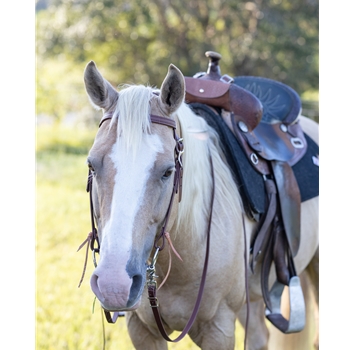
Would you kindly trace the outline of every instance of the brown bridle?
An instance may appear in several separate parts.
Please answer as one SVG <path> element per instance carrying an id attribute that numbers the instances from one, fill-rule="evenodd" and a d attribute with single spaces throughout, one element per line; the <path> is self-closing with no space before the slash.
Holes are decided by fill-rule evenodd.
<path id="1" fill-rule="evenodd" d="M 167 235 L 166 229 L 170 215 L 175 195 L 178 194 L 178 200 L 181 201 L 183 169 L 182 156 L 184 149 L 182 139 L 176 134 L 176 122 L 168 117 L 159 116 L 151 114 L 150 117 L 151 122 L 173 128 L 173 135 L 176 143 L 174 152 L 175 154 L 175 171 L 173 187 L 169 205 L 165 216 L 164 223 L 160 232 L 156 237 L 154 243 L 155 252 L 151 264 L 147 267 L 148 278 L 147 285 L 150 304 L 158 327 L 162 335 L 167 341 L 176 342 L 180 341 L 188 332 L 192 326 L 198 312 L 201 300 L 203 294 L 208 265 L 210 244 L 210 234 L 212 211 L 215 187 L 213 166 L 211 156 L 210 157 L 211 172 L 213 180 L 212 194 L 211 197 L 209 221 L 207 231 L 207 244 L 206 253 L 202 276 L 199 290 L 196 302 L 191 316 L 182 333 L 174 340 L 170 339 L 165 330 L 159 310 L 158 300 L 156 295 L 157 283 L 154 279 L 155 277 L 155 264 L 157 260 L 158 254 L 164 248 Z M 95 224 L 92 194 L 92 190 L 93 176 L 90 170 L 89 171 L 87 186 L 87 192 L 89 192 L 90 202 L 90 213 L 92 230 L 85 241 L 80 245 L 79 250 L 88 242 L 83 273 L 79 285 L 80 286 L 84 277 L 87 261 L 89 245 L 93 253 L 93 261 L 96 268 L 97 266 L 95 254 L 100 252 L 100 245 L 97 230 Z M 115 311 L 113 317 L 109 311 L 104 310 L 105 316 L 108 323 L 115 323 L 118 317 L 119 313 Z M 113 111 L 105 114 L 100 122 L 99 127 L 101 127 L 104 122 L 113 118 Z"/>

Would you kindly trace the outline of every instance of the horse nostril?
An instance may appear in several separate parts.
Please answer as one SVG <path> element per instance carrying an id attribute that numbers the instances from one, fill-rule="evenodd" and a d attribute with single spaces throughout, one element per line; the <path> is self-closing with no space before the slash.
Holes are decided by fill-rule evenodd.
<path id="1" fill-rule="evenodd" d="M 141 291 L 142 285 L 143 280 L 142 275 L 134 275 L 132 279 L 132 285 L 130 291 L 128 302 L 128 306 L 132 306 L 135 302 L 139 295 Z"/>
<path id="2" fill-rule="evenodd" d="M 98 283 L 98 276 L 94 273 L 93 273 L 90 280 L 90 285 L 93 292 L 100 301 L 104 300 L 103 299 L 103 297 L 99 288 Z"/>

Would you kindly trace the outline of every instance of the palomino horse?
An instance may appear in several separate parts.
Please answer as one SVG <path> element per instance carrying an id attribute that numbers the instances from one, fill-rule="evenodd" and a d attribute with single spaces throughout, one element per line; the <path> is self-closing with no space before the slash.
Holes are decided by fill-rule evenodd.
<path id="1" fill-rule="evenodd" d="M 87 160 L 92 180 L 91 200 L 98 229 L 100 259 L 91 277 L 91 287 L 104 309 L 109 312 L 126 311 L 128 330 L 135 349 L 167 349 L 167 344 L 158 329 L 148 298 L 146 284 L 147 268 L 156 266 L 157 283 L 166 282 L 158 290 L 153 306 L 160 304 L 162 321 L 167 335 L 185 328 L 195 306 L 199 289 L 203 292 L 199 309 L 188 334 L 201 349 L 233 349 L 235 345 L 235 322 L 237 318 L 245 325 L 247 294 L 250 302 L 247 342 L 249 349 L 267 349 L 268 333 L 264 316 L 258 263 L 255 274 L 246 268 L 249 252 L 247 248 L 257 224 L 245 215 L 236 183 L 224 157 L 217 134 L 202 118 L 195 115 L 184 101 L 184 77 L 176 67 L 171 65 L 159 91 L 143 86 L 127 86 L 118 93 L 100 73 L 91 61 L 85 69 L 84 77 L 87 93 L 93 105 L 103 110 L 104 116 Z M 318 228 L 318 196 L 301 204 L 301 239 L 299 251 L 294 261 L 297 272 L 312 271 L 310 279 L 318 289 Z M 300 117 L 303 130 L 317 142 L 319 125 L 304 117 Z M 203 268 L 206 257 L 207 235 L 210 231 L 210 252 L 206 275 L 205 288 L 201 289 Z M 181 179 L 182 164 L 183 168 L 182 194 L 180 185 L 175 186 Z M 271 286 L 276 276 L 272 268 L 270 277 Z M 181 158 L 183 143 L 185 152 Z M 152 270 L 151 283 L 155 277 Z M 155 247 L 162 248 L 155 253 Z M 249 285 L 249 295 L 245 292 Z"/>

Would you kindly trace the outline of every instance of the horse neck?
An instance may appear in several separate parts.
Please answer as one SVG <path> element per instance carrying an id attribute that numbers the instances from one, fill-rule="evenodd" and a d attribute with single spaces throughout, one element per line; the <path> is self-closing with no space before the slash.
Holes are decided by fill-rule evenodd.
<path id="1" fill-rule="evenodd" d="M 191 116 L 187 115 L 185 121 L 180 118 L 181 128 L 183 135 L 185 148 L 184 159 L 183 190 L 181 204 L 175 205 L 172 215 L 176 216 L 174 223 L 169 230 L 175 248 L 185 262 L 182 262 L 172 254 L 172 274 L 176 276 L 176 271 L 182 279 L 185 269 L 188 274 L 198 273 L 203 267 L 203 263 L 206 246 L 206 239 L 210 223 L 209 219 L 210 211 L 213 210 L 211 229 L 211 234 L 220 245 L 224 245 L 227 239 L 240 244 L 236 245 L 241 247 L 242 239 L 242 207 L 237 186 L 227 165 L 224 160 L 224 155 L 220 149 L 217 134 L 201 119 L 197 125 L 198 120 L 189 121 Z M 164 274 L 166 273 L 169 264 L 168 245 L 166 251 L 158 261 Z M 210 207 L 212 192 L 213 178 L 211 173 L 210 156 L 212 160 L 215 182 L 214 207 Z M 193 132 L 186 132 L 192 128 Z M 203 128 L 204 132 L 197 132 Z"/>

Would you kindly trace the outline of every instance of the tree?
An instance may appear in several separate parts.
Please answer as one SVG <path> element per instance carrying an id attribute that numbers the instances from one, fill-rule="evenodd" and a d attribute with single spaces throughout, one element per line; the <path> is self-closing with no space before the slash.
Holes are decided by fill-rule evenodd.
<path id="1" fill-rule="evenodd" d="M 221 71 L 232 76 L 245 75 L 263 76 L 283 82 L 292 87 L 300 94 L 308 90 L 318 90 L 318 2 L 314 0 L 259 0 L 255 1 L 221 0 L 155 0 L 151 2 L 147 0 L 102 0 L 98 1 L 78 0 L 52 0 L 47 8 L 37 13 L 37 48 L 38 64 L 50 58 L 63 61 L 69 61 L 76 67 L 85 65 L 89 60 L 94 60 L 105 75 L 115 86 L 121 83 L 148 83 L 153 86 L 160 86 L 168 66 L 171 62 L 181 69 L 184 75 L 191 76 L 199 71 L 206 71 L 208 62 L 203 54 L 208 50 L 216 51 L 222 54 Z"/>

